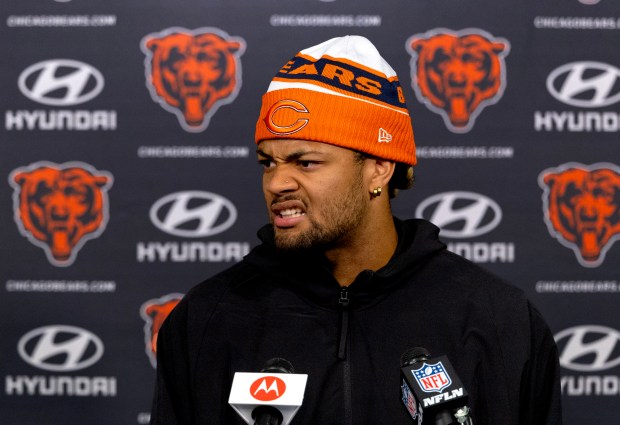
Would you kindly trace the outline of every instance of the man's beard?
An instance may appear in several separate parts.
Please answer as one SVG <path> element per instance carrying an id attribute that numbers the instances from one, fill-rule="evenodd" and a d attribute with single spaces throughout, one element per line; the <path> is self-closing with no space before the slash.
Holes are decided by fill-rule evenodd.
<path id="1" fill-rule="evenodd" d="M 288 251 L 294 251 L 312 249 L 323 250 L 336 247 L 346 241 L 348 236 L 361 224 L 368 208 L 366 201 L 366 194 L 363 190 L 361 172 L 355 179 L 346 193 L 332 197 L 329 201 L 313 206 L 314 211 L 319 211 L 323 222 L 319 222 L 308 214 L 309 228 L 302 232 L 290 232 L 285 229 L 279 229 L 274 226 L 275 243 L 277 248 Z"/>

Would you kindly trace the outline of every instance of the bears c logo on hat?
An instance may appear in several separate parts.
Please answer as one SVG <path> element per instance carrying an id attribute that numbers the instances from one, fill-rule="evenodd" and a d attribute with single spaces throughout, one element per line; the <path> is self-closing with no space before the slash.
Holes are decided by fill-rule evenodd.
<path id="1" fill-rule="evenodd" d="M 307 108 L 301 103 L 294 100 L 284 99 L 277 102 L 269 109 L 265 118 L 265 123 L 268 130 L 277 135 L 288 135 L 298 132 L 308 124 L 309 120 L 308 118 L 302 118 L 297 114 L 308 114 L 309 112 Z M 283 124 L 276 124 L 279 122 Z"/>

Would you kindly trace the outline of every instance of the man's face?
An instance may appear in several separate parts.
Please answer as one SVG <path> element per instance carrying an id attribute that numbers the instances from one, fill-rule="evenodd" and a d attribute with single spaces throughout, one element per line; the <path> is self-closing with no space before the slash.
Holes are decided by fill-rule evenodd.
<path id="1" fill-rule="evenodd" d="M 356 153 L 350 150 L 323 143 L 299 140 L 267 140 L 260 143 L 257 151 L 259 163 L 263 165 L 263 190 L 271 222 L 274 228 L 276 247 L 289 250 L 315 248 L 329 249 L 346 243 L 352 239 L 366 216 L 368 208 L 368 192 L 365 187 L 363 175 L 363 162 L 357 158 Z"/>

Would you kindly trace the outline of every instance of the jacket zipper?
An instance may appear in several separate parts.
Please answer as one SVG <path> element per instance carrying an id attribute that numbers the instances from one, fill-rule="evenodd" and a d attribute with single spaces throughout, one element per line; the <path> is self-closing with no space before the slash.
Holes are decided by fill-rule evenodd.
<path id="1" fill-rule="evenodd" d="M 339 345 L 338 354 L 338 360 L 346 360 L 346 349 L 348 332 L 349 310 L 349 295 L 347 287 L 342 287 L 340 293 L 339 301 L 341 313 L 341 324 Z"/>
<path id="2" fill-rule="evenodd" d="M 338 359 L 344 361 L 343 366 L 344 400 L 344 404 L 345 424 L 352 424 L 352 403 L 351 386 L 350 363 L 347 359 L 347 352 L 349 324 L 349 303 L 350 305 L 349 293 L 347 287 L 341 287 L 339 299 L 341 314 L 341 322 L 340 337 L 338 353 Z"/>

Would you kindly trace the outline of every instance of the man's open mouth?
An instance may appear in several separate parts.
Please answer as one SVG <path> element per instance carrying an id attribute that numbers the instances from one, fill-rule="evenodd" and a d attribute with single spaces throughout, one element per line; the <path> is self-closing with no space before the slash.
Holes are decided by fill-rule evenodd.
<path id="1" fill-rule="evenodd" d="M 279 212 L 279 215 L 284 218 L 288 218 L 299 217 L 305 215 L 304 211 L 300 209 L 286 209 Z"/>

